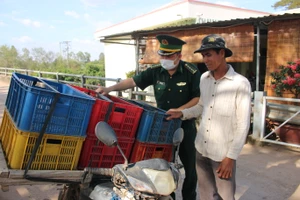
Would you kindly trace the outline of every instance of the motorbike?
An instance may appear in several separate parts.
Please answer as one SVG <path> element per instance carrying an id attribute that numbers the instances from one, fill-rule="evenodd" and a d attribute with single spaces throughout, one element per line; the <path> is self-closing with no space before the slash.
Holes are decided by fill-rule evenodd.
<path id="1" fill-rule="evenodd" d="M 177 129 L 174 133 L 173 138 L 173 145 L 177 148 L 175 152 L 174 162 L 169 162 L 163 159 L 155 158 L 140 161 L 133 163 L 129 163 L 118 143 L 116 134 L 110 125 L 101 121 L 95 126 L 95 133 L 97 138 L 106 145 L 112 147 L 116 146 L 124 158 L 124 163 L 115 165 L 113 168 L 94 168 L 86 167 L 84 170 L 85 173 L 82 184 L 78 185 L 69 185 L 59 196 L 58 200 L 75 199 L 86 200 L 173 200 L 171 194 L 177 189 L 180 178 L 180 174 L 179 169 L 181 166 L 178 161 L 179 144 L 182 142 L 184 133 L 182 128 Z"/>

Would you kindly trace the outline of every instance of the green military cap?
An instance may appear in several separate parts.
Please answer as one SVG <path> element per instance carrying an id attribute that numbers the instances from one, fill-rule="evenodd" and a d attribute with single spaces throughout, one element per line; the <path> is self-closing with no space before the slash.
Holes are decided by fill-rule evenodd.
<path id="1" fill-rule="evenodd" d="M 168 35 L 157 35 L 156 37 L 160 43 L 160 46 L 158 52 L 159 55 L 166 56 L 171 55 L 182 50 L 182 46 L 187 43 L 183 41 L 182 40 L 172 36 Z"/>

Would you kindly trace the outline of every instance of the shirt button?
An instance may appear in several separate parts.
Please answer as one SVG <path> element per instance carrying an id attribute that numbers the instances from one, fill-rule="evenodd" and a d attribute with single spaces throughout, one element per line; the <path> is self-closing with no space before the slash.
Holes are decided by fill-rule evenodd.
<path id="1" fill-rule="evenodd" d="M 170 76 L 170 79 L 172 79 L 172 76 Z"/>
<path id="2" fill-rule="evenodd" d="M 209 107 L 212 108 L 212 106 Z"/>
<path id="3" fill-rule="evenodd" d="M 160 90 L 160 88 L 157 89 Z"/>
<path id="4" fill-rule="evenodd" d="M 181 92 L 182 92 L 182 90 L 178 91 Z"/>
<path id="5" fill-rule="evenodd" d="M 170 103 L 170 101 L 167 101 L 167 103 Z"/>
<path id="6" fill-rule="evenodd" d="M 213 83 L 216 84 L 216 82 Z"/>
<path id="7" fill-rule="evenodd" d="M 210 118 L 207 119 L 210 120 Z"/>
<path id="8" fill-rule="evenodd" d="M 206 131 L 209 132 L 209 130 Z"/>
<path id="9" fill-rule="evenodd" d="M 214 97 L 214 94 L 211 96 Z"/>
<path id="10" fill-rule="evenodd" d="M 170 87 L 168 90 L 169 91 L 171 91 Z"/>
<path id="11" fill-rule="evenodd" d="M 206 143 L 206 141 L 203 142 Z"/>

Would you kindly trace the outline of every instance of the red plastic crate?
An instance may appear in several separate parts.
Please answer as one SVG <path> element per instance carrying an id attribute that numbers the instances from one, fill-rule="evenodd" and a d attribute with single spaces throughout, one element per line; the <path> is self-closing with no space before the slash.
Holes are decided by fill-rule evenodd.
<path id="1" fill-rule="evenodd" d="M 118 137 L 128 137 L 133 138 L 135 137 L 138 126 L 143 110 L 144 109 L 140 107 L 123 100 L 117 97 L 111 96 L 107 96 L 112 102 L 97 98 L 95 103 L 93 107 L 90 119 L 87 130 L 87 136 L 95 137 L 95 128 L 96 124 L 100 121 L 105 121 L 106 117 L 109 125 L 111 125 Z M 75 88 L 95 98 L 96 98 L 96 92 L 92 90 L 72 85 Z M 112 104 L 110 110 L 109 108 L 110 104 Z"/>
<path id="2" fill-rule="evenodd" d="M 173 145 L 171 144 L 162 144 L 144 143 L 137 140 L 136 140 L 133 148 L 130 160 L 131 163 L 143 160 L 145 160 L 153 158 L 160 158 L 164 159 L 168 161 L 171 161 L 173 156 Z"/>
<path id="3" fill-rule="evenodd" d="M 78 168 L 78 169 L 82 169 L 88 166 L 91 167 L 97 167 L 110 168 L 114 166 L 116 164 L 120 164 L 124 163 L 124 159 L 117 147 L 109 147 L 105 145 L 101 142 L 98 143 L 98 139 L 95 137 L 87 137 L 84 142 L 79 161 Z M 134 142 L 135 138 L 118 138 L 118 142 L 126 157 L 129 158 Z M 92 163 L 89 165 L 90 161 Z"/>

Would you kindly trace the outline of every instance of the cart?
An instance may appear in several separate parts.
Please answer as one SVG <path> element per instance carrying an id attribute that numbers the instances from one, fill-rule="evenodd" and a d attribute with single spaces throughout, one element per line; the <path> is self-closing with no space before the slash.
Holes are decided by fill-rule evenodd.
<path id="1" fill-rule="evenodd" d="M 6 123 L 7 127 L 11 127 L 15 124 L 16 127 L 21 129 L 13 131 L 14 136 L 26 137 L 30 139 L 36 135 L 34 132 L 40 133 L 41 137 L 44 135 L 51 113 L 54 112 L 54 106 L 59 97 L 58 92 L 51 92 L 55 90 L 51 88 L 47 90 L 37 86 L 43 82 L 39 79 L 20 74 L 14 74 L 8 89 L 8 95 L 5 92 L 2 99 L 6 101 L 5 107 L 1 105 L 0 109 L 3 113 L 2 122 L 6 113 L 10 113 L 14 117 L 14 121 L 11 117 L 9 121 L 13 123 Z M 27 168 L 21 167 L 21 165 L 17 167 L 11 167 L 11 159 L 12 157 L 16 161 L 22 160 L 21 157 L 13 156 L 8 160 L 6 145 L 14 143 L 15 147 L 10 147 L 11 153 L 15 150 L 14 148 L 22 143 L 11 140 L 7 140 L 5 143 L 1 140 L 0 145 L 0 184 L 2 192 L 9 191 L 9 186 L 32 185 L 46 185 L 51 184 L 56 185 L 64 185 L 64 189 L 60 193 L 58 200 L 79 199 L 79 194 L 83 186 L 88 186 L 91 180 L 88 176 L 86 176 L 83 170 L 76 170 L 75 168 L 71 168 L 60 170 L 53 169 L 47 170 Z M 21 116 L 20 110 L 25 111 L 31 110 L 30 108 L 31 104 L 36 105 L 31 101 L 42 97 L 45 99 L 49 96 L 48 93 L 52 94 L 51 99 L 55 99 L 46 106 L 51 106 L 49 113 L 44 115 L 46 119 L 44 123 L 41 122 L 42 126 L 41 132 L 32 130 L 28 131 L 19 131 L 19 130 L 27 129 L 24 122 L 34 116 L 28 114 Z M 93 100 L 85 97 L 87 100 L 83 102 L 86 107 L 81 109 L 88 113 L 92 106 Z M 67 131 L 69 127 L 65 125 L 55 124 L 57 129 L 63 127 L 64 135 L 68 135 Z M 70 188 L 76 188 L 78 194 L 74 193 L 72 198 L 66 195 L 68 192 Z M 78 138 L 83 135 L 83 125 L 79 124 L 79 128 L 77 133 Z M 73 139 L 79 144 L 82 144 L 84 139 Z M 53 134 L 52 139 L 60 138 L 63 136 Z M 66 100 L 75 101 L 80 100 L 79 98 L 74 100 L 70 98 Z M 87 123 L 88 118 L 85 118 L 82 123 Z M 79 154 L 80 149 L 76 147 L 76 153 Z M 13 138 L 11 131 L 8 137 Z M 77 96 L 84 96 L 84 94 L 77 94 Z M 51 83 L 53 88 L 56 83 Z M 28 84 L 20 84 L 25 81 Z M 60 132 L 53 128 L 54 132 Z M 21 101 L 22 99 L 22 104 L 17 104 Z M 37 141 L 40 138 L 36 137 Z"/>

